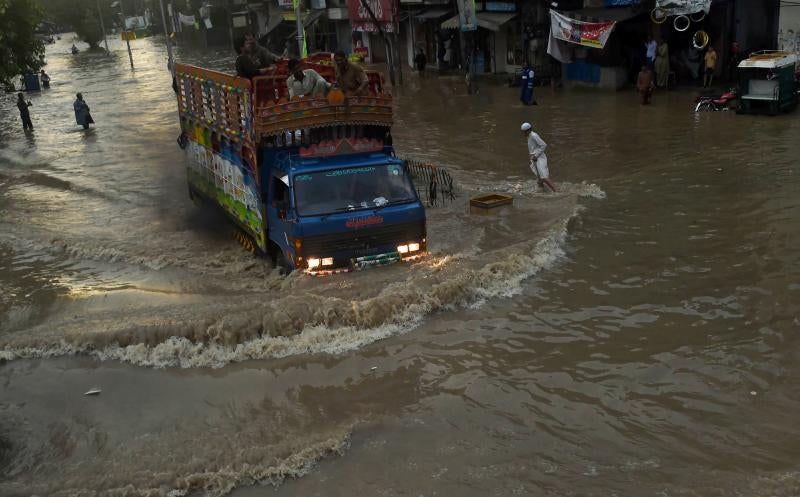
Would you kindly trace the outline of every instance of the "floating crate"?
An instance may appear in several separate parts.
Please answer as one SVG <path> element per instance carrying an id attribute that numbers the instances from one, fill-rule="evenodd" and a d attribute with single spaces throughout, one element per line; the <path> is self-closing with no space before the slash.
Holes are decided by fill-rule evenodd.
<path id="1" fill-rule="evenodd" d="M 486 214 L 497 208 L 513 204 L 513 197 L 502 194 L 493 193 L 491 194 L 484 195 L 470 199 L 470 212 L 476 214 Z"/>

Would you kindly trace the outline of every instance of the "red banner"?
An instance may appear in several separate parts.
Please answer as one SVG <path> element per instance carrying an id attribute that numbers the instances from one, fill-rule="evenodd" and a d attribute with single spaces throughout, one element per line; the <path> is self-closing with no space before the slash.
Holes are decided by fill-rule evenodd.
<path id="1" fill-rule="evenodd" d="M 353 31 L 378 32 L 379 30 L 369 12 L 371 10 L 384 32 L 394 32 L 393 13 L 393 6 L 394 2 L 391 0 L 347 0 L 348 9 L 351 26 Z M 368 10 L 364 4 L 368 5 Z"/>

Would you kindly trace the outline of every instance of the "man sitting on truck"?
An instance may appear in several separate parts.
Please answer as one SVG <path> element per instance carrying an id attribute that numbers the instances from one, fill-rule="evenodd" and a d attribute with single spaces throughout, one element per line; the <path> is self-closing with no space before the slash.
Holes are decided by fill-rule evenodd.
<path id="1" fill-rule="evenodd" d="M 367 95 L 368 91 L 369 80 L 364 70 L 359 65 L 349 62 L 343 50 L 339 50 L 334 53 L 334 60 L 336 68 L 336 75 L 337 83 L 345 95 L 350 96 Z"/>
<path id="2" fill-rule="evenodd" d="M 288 68 L 291 74 L 287 79 L 287 86 L 289 94 L 289 98 L 300 97 L 308 95 L 313 96 L 326 95 L 331 86 L 322 76 L 313 69 L 303 69 L 299 60 L 293 58 L 288 61 Z"/>

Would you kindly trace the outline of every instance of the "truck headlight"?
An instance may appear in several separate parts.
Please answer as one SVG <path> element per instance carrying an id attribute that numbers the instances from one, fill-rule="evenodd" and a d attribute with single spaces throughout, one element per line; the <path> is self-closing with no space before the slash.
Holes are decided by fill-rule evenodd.
<path id="1" fill-rule="evenodd" d="M 328 257 L 326 258 L 322 258 L 321 263 L 322 266 L 332 266 L 333 264 L 333 259 L 332 257 Z"/>
<path id="2" fill-rule="evenodd" d="M 320 266 L 320 262 L 321 262 L 319 258 L 308 258 L 307 260 L 307 264 L 309 269 L 314 269 Z"/>
<path id="3" fill-rule="evenodd" d="M 409 252 L 413 252 L 421 250 L 420 249 L 420 244 L 418 243 L 409 243 L 408 246 Z"/>
<path id="4" fill-rule="evenodd" d="M 409 246 L 407 245 L 399 245 L 397 248 L 397 252 L 401 254 L 405 254 L 409 252 Z"/>

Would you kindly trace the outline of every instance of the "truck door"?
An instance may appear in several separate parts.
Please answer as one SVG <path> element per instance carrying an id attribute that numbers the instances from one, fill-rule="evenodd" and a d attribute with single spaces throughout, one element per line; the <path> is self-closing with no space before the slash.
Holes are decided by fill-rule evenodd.
<path id="1" fill-rule="evenodd" d="M 269 200 L 267 210 L 269 238 L 276 244 L 286 257 L 287 262 L 294 266 L 294 250 L 292 242 L 292 232 L 294 216 L 291 200 L 290 190 L 288 184 L 288 176 L 279 176 L 280 172 L 270 175 Z"/>

